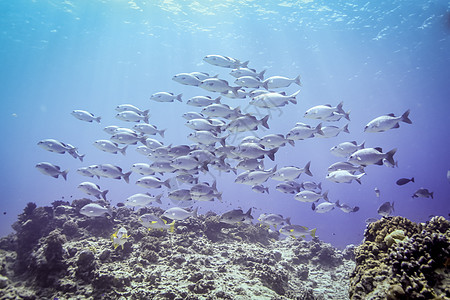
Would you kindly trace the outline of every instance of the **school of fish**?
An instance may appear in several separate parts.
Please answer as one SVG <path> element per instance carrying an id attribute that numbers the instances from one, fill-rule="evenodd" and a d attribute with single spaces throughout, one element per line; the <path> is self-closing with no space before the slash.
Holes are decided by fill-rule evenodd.
<path id="1" fill-rule="evenodd" d="M 133 125 L 124 127 L 115 125 L 105 127 L 104 131 L 110 135 L 109 139 L 92 140 L 93 146 L 106 153 L 127 155 L 130 147 L 146 157 L 148 161 L 135 163 L 128 169 L 112 164 L 103 164 L 80 167 L 77 172 L 85 177 L 110 178 L 130 182 L 130 174 L 142 176 L 134 183 L 158 194 L 136 193 L 123 201 L 127 207 L 144 207 L 168 198 L 178 206 L 167 209 L 161 217 L 146 214 L 140 217 L 139 222 L 149 229 L 173 229 L 175 221 L 197 216 L 197 211 L 202 201 L 222 201 L 227 191 L 220 191 L 215 180 L 201 181 L 199 175 L 215 171 L 235 174 L 235 183 L 247 185 L 256 193 L 272 193 L 266 183 L 270 180 L 279 182 L 275 188 L 277 192 L 292 194 L 292 200 L 310 203 L 312 210 L 318 213 L 326 213 L 336 208 L 346 213 L 357 212 L 359 207 L 352 207 L 329 199 L 329 191 L 322 191 L 321 182 L 299 181 L 299 176 L 314 176 L 310 170 L 311 162 L 306 160 L 302 166 L 275 166 L 269 169 L 264 168 L 266 159 L 276 162 L 277 153 L 284 147 L 294 147 L 303 140 L 314 138 L 333 138 L 342 133 L 349 133 L 348 124 L 341 127 L 328 124 L 342 120 L 350 121 L 350 111 L 345 111 L 341 102 L 336 105 L 320 104 L 305 110 L 304 120 L 321 120 L 316 127 L 300 121 L 288 132 L 268 134 L 260 137 L 259 129 L 269 130 L 274 117 L 272 112 L 281 112 L 285 107 L 298 104 L 299 90 L 289 95 L 281 89 L 294 85 L 301 87 L 300 75 L 293 78 L 281 76 L 265 77 L 266 70 L 257 71 L 248 67 L 248 62 L 221 55 L 207 55 L 203 60 L 211 65 L 230 70 L 229 74 L 235 78 L 232 84 L 216 75 L 212 76 L 202 72 L 179 73 L 171 79 L 182 85 L 197 89 L 199 96 L 183 100 L 183 94 L 164 91 L 152 93 L 148 102 L 183 103 L 195 109 L 184 113 L 185 125 L 192 130 L 187 137 L 194 144 L 164 145 L 165 130 L 150 123 L 150 108 L 142 109 L 130 104 L 117 105 L 116 119 Z M 398 163 L 393 159 L 397 149 L 385 151 L 377 145 L 367 148 L 364 142 L 349 141 L 338 144 L 329 150 L 331 154 L 342 159 L 329 167 L 326 179 L 336 183 L 364 182 L 365 168 L 373 165 L 395 167 Z M 309 235 L 315 236 L 315 230 L 299 225 L 291 225 L 290 218 L 266 212 L 257 219 L 263 226 L 272 226 L 282 234 L 294 237 Z M 389 114 L 375 118 L 362 129 L 366 132 L 377 133 L 400 127 L 401 123 L 412 124 L 408 110 L 400 116 Z M 48 151 L 61 154 L 67 153 L 82 162 L 85 155 L 80 154 L 77 148 L 67 143 L 53 139 L 42 139 L 37 145 Z M 222 214 L 221 219 L 224 223 L 252 223 L 251 209 L 245 213 L 239 208 Z M 35 167 L 45 175 L 67 178 L 69 172 L 49 162 L 40 162 Z M 78 188 L 88 195 L 105 200 L 108 190 L 104 190 L 97 184 L 87 181 L 79 184 Z M 88 203 L 80 212 L 91 217 L 111 214 L 110 208 Z M 74 117 L 84 122 L 101 123 L 101 117 L 80 109 L 70 112 Z M 115 247 L 122 246 L 127 237 L 126 229 L 122 228 L 111 236 Z M 378 210 L 379 215 L 388 216 L 394 211 L 394 203 L 386 202 Z M 412 197 L 433 197 L 433 193 L 421 188 Z M 232 107 L 227 104 L 227 98 L 242 100 L 242 106 Z M 413 178 L 398 180 L 398 185 L 414 182 Z M 216 93 L 214 97 L 201 95 L 205 91 Z M 198 206 L 193 210 L 185 210 L 186 206 Z M 249 109 L 265 113 L 248 113 Z M 172 220 L 172 224 L 167 224 L 166 218 Z M 377 198 L 381 194 L 377 188 Z"/>

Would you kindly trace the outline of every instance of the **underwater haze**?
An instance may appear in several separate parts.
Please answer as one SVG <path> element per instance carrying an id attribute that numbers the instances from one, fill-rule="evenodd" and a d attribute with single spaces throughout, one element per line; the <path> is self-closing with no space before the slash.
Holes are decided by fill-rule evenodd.
<path id="1" fill-rule="evenodd" d="M 294 84 L 275 91 L 290 95 L 299 90 L 297 104 L 291 103 L 279 108 L 256 108 L 249 104 L 251 98 L 233 99 L 222 96 L 222 102 L 261 119 L 267 114 L 269 127 L 237 134 L 222 132 L 227 144 L 236 146 L 244 136 L 285 135 L 299 122 L 315 126 L 348 126 L 349 133 L 342 132 L 336 137 L 327 138 L 313 137 L 280 147 L 273 161 L 264 157 L 264 168 L 295 166 L 302 168 L 311 160 L 312 178 L 303 173 L 297 182 L 309 180 L 322 184 L 322 192 L 328 191 L 328 200 L 359 207 L 359 211 L 347 213 L 337 208 L 323 214 L 311 210 L 311 204 L 295 200 L 294 195 L 279 192 L 274 187 L 281 182 L 270 179 L 263 184 L 271 192 L 258 194 L 248 185 L 235 183 L 236 174 L 220 172 L 211 167 L 209 172 L 200 172 L 200 181 L 215 182 L 223 200 L 199 201 L 191 205 L 202 214 L 212 210 L 218 214 L 241 207 L 244 212 L 251 208 L 255 224 L 260 213 L 274 213 L 291 218 L 291 223 L 317 229 L 319 238 L 338 247 L 361 242 L 367 218 L 381 218 L 376 209 L 385 202 L 395 202 L 394 214 L 422 223 L 437 215 L 448 217 L 450 211 L 450 185 L 447 175 L 450 165 L 449 145 L 450 101 L 450 6 L 448 1 L 249 1 L 242 0 L 216 1 L 208 0 L 188 1 L 33 1 L 19 0 L 0 2 L 1 117 L 2 141 L 0 152 L 2 160 L 0 235 L 6 235 L 12 231 L 11 225 L 29 201 L 43 206 L 62 199 L 69 201 L 88 196 L 76 187 L 82 182 L 90 181 L 108 190 L 107 198 L 114 206 L 136 193 L 163 194 L 161 208 L 175 206 L 167 196 L 169 188 L 147 189 L 134 184 L 142 175 L 132 173 L 128 184 L 123 180 L 84 177 L 75 171 L 79 168 L 96 164 L 114 164 L 128 172 L 132 164 L 152 161 L 135 151 L 142 144 L 128 146 L 126 155 L 102 152 L 92 145 L 97 140 L 110 138 L 103 128 L 110 125 L 132 128 L 136 124 L 115 119 L 117 104 L 132 104 L 149 112 L 149 123 L 166 130 L 165 137 L 149 136 L 171 146 L 196 144 L 186 137 L 194 131 L 185 125 L 184 112 L 202 110 L 186 104 L 189 98 L 202 95 L 214 98 L 222 95 L 199 88 L 178 83 L 171 78 L 178 73 L 203 72 L 227 80 L 231 86 L 236 86 L 228 68 L 211 65 L 202 59 L 208 55 L 220 55 L 234 58 L 260 72 L 265 70 L 264 79 L 272 76 L 301 77 L 301 86 Z M 337 183 L 327 180 L 327 168 L 335 162 L 348 160 L 333 155 L 329 148 L 348 141 L 365 142 L 365 147 L 381 147 L 384 152 L 397 148 L 394 158 L 399 167 L 371 165 L 366 167 L 361 182 Z M 304 118 L 305 112 L 311 107 L 323 104 L 338 105 L 342 100 L 344 111 L 350 111 L 350 119 L 333 122 Z M 377 133 L 364 132 L 365 125 L 377 117 L 392 113 L 399 117 L 409 109 L 412 125 L 400 121 L 400 127 Z M 75 146 L 85 157 L 83 162 L 68 155 L 47 152 L 36 144 L 43 139 L 55 139 Z M 66 182 L 61 176 L 54 178 L 40 173 L 35 166 L 41 162 L 48 162 L 69 170 Z M 182 93 L 182 101 L 163 103 L 150 100 L 150 96 L 158 92 Z M 84 110 L 101 117 L 101 122 L 84 122 L 71 116 L 72 110 Z M 434 193 L 433 198 L 411 197 L 421 187 Z M 397 179 L 414 177 L 414 182 L 396 185 Z M 234 167 L 238 161 L 227 157 L 226 161 Z M 160 176 L 164 179 L 176 177 L 172 172 Z M 380 198 L 375 195 L 374 188 L 380 189 Z"/>

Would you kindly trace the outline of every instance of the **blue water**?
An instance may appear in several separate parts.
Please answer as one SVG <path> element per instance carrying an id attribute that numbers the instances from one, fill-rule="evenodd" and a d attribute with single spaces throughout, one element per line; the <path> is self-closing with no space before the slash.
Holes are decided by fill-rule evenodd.
<path id="1" fill-rule="evenodd" d="M 314 181 L 321 181 L 331 200 L 360 206 L 358 213 L 347 214 L 337 209 L 325 214 L 318 214 L 312 211 L 309 203 L 302 203 L 273 189 L 278 182 L 269 179 L 270 194 L 256 194 L 246 185 L 234 184 L 234 175 L 213 172 L 225 202 L 197 202 L 200 214 L 212 210 L 220 213 L 233 208 L 254 208 L 255 219 L 262 212 L 278 213 L 291 217 L 293 223 L 316 229 L 320 238 L 339 247 L 361 241 L 367 217 L 377 217 L 377 207 L 385 201 L 395 201 L 395 213 L 423 223 L 432 215 L 449 215 L 450 185 L 445 175 L 450 166 L 449 144 L 450 82 L 450 6 L 448 1 L 233 1 L 0 1 L 0 65 L 1 133 L 0 234 L 5 235 L 13 230 L 9 227 L 29 201 L 45 206 L 62 197 L 68 200 L 87 196 L 76 188 L 83 181 L 91 181 L 110 191 L 108 195 L 113 204 L 123 201 L 132 194 L 147 191 L 133 183 L 142 176 L 133 173 L 129 184 L 111 179 L 89 179 L 74 172 L 78 167 L 104 163 L 117 164 L 127 171 L 134 162 L 150 162 L 130 146 L 126 157 L 102 152 L 91 145 L 95 140 L 109 138 L 102 128 L 108 125 L 133 126 L 114 118 L 116 104 L 130 103 L 151 111 L 150 123 L 167 129 L 163 142 L 167 145 L 192 144 L 186 137 L 192 131 L 184 125 L 183 112 L 200 110 L 182 103 L 158 103 L 148 100 L 152 93 L 164 91 L 183 94 L 183 100 L 199 95 L 217 96 L 199 88 L 180 85 L 170 79 L 177 73 L 198 71 L 207 72 L 233 82 L 228 69 L 212 66 L 202 61 L 207 54 L 219 54 L 250 61 L 249 66 L 260 71 L 266 69 L 266 76 L 282 75 L 292 78 L 300 74 L 303 82 L 297 105 L 284 106 L 281 113 L 274 111 L 269 122 L 270 130 L 256 132 L 260 136 L 270 133 L 287 133 L 297 121 L 315 125 L 319 122 L 302 118 L 304 113 L 311 106 L 344 102 L 344 110 L 351 110 L 350 134 L 342 133 L 336 138 L 298 141 L 295 147 L 286 146 L 277 153 L 275 162 L 265 159 L 266 167 L 293 165 L 303 167 L 310 159 Z M 340 159 L 328 152 L 331 147 L 345 141 L 366 142 L 367 147 L 397 148 L 398 168 L 368 166 L 361 185 L 328 182 L 325 178 L 327 167 Z M 363 133 L 364 126 L 375 117 L 389 113 L 401 114 L 409 108 L 412 125 L 401 123 L 400 128 L 381 133 Z M 69 156 L 47 152 L 36 145 L 38 141 L 49 137 L 77 146 L 86 157 L 83 163 Z M 34 168 L 40 161 L 48 161 L 70 170 L 67 181 L 44 176 Z M 70 115 L 73 109 L 82 109 L 103 117 L 101 124 L 81 122 Z M 410 198 L 414 191 L 422 186 L 434 192 L 434 199 Z M 400 187 L 395 184 L 396 179 L 415 176 L 415 182 Z M 245 108 L 248 100 L 227 100 L 223 103 Z M 381 190 L 381 199 L 375 197 L 374 187 Z M 298 88 L 293 84 L 285 92 L 292 93 Z M 167 209 L 169 200 L 164 198 L 162 207 Z M 201 177 L 211 182 L 211 175 Z M 303 174 L 301 180 L 311 180 Z M 341 119 L 339 126 L 347 124 Z"/>

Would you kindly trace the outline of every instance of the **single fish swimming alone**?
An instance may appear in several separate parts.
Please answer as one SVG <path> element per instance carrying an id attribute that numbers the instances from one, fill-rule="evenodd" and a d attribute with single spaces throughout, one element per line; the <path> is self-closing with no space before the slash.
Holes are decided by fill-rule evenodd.
<path id="1" fill-rule="evenodd" d="M 410 179 L 406 178 L 402 178 L 396 181 L 396 184 L 399 185 L 404 185 L 410 182 L 415 182 L 414 179 L 414 177 L 413 177 Z"/>

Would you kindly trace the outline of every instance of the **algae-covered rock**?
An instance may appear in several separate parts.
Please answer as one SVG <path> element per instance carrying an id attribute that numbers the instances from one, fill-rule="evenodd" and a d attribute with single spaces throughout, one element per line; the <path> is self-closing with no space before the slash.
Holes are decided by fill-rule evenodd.
<path id="1" fill-rule="evenodd" d="M 450 277 L 445 263 L 450 255 L 450 222 L 442 217 L 435 217 L 426 223 L 417 224 L 401 217 L 384 218 L 369 225 L 365 233 L 365 242 L 356 249 L 356 267 L 351 276 L 349 295 L 351 299 L 433 299 L 441 297 L 443 299 L 450 297 Z"/>
<path id="2" fill-rule="evenodd" d="M 384 241 L 389 248 L 394 243 L 396 244 L 405 240 L 406 236 L 405 237 L 405 232 L 402 230 L 394 230 L 394 231 L 385 236 Z"/>
<path id="3" fill-rule="evenodd" d="M 344 258 L 341 252 L 316 238 L 310 242 L 299 239 L 279 239 L 279 234 L 259 225 L 247 224 L 224 224 L 213 214 L 176 222 L 175 231 L 146 229 L 138 220 L 143 213 L 163 214 L 160 208 L 147 207 L 136 211 L 126 207 L 112 208 L 113 218 L 109 216 L 91 218 L 78 213 L 79 208 L 92 200 L 82 199 L 69 204 L 65 202 L 55 202 L 53 207 L 41 208 L 29 203 L 15 226 L 17 233 L 0 239 L 0 277 L 0 299 L 281 299 L 345 299 L 347 288 L 343 282 L 347 282 L 355 262 Z M 120 226 L 128 229 L 130 235 L 123 247 L 113 248 L 110 237 Z M 12 267 L 18 260 L 23 268 Z M 36 224 L 43 227 L 34 228 Z"/>

